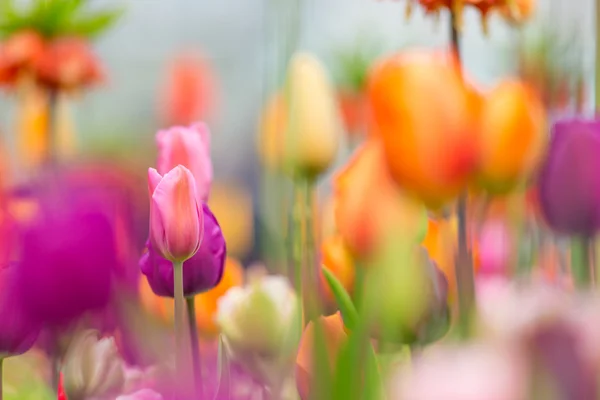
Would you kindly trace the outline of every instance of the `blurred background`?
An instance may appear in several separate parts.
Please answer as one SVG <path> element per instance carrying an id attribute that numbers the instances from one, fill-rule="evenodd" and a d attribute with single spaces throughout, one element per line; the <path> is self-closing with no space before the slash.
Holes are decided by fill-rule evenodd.
<path id="1" fill-rule="evenodd" d="M 422 10 L 415 6 L 410 19 L 406 19 L 406 2 L 390 0 L 303 0 L 300 13 L 295 1 L 267 0 L 231 0 L 209 1 L 185 0 L 95 0 L 90 2 L 91 9 L 122 7 L 125 11 L 117 25 L 94 43 L 94 48 L 106 69 L 106 83 L 73 99 L 70 103 L 78 153 L 84 160 L 96 155 L 125 162 L 142 174 L 155 160 L 154 136 L 157 130 L 166 127 L 165 105 L 170 103 L 168 92 L 173 73 L 173 65 L 182 54 L 192 54 L 202 58 L 210 88 L 203 96 L 209 97 L 209 111 L 200 116 L 210 125 L 216 186 L 213 202 L 234 192 L 237 197 L 248 195 L 248 206 L 253 208 L 252 236 L 259 237 L 261 223 L 258 197 L 266 192 L 261 189 L 260 166 L 256 156 L 256 138 L 261 111 L 269 96 L 281 83 L 286 58 L 293 47 L 313 51 L 326 63 L 335 81 L 339 82 L 339 53 L 366 52 L 372 57 L 410 45 L 434 47 L 443 45 L 447 41 L 449 26 L 445 16 L 435 19 L 424 17 Z M 536 19 L 525 28 L 510 27 L 498 16 L 490 17 L 486 36 L 477 13 L 471 9 L 466 13 L 463 52 L 465 68 L 475 80 L 485 85 L 493 83 L 497 78 L 518 71 L 519 37 L 525 37 L 520 46 L 532 44 L 544 29 L 551 29 L 556 36 L 558 48 L 552 55 L 556 64 L 573 62 L 588 80 L 592 77 L 593 48 L 592 15 L 581 10 L 591 9 L 591 0 L 547 0 L 540 2 Z M 0 97 L 0 131 L 9 151 L 12 167 L 18 167 L 15 146 L 15 102 L 6 94 Z M 252 261 L 253 240 L 246 238 L 246 257 Z M 238 220 L 234 224 L 249 224 Z"/>

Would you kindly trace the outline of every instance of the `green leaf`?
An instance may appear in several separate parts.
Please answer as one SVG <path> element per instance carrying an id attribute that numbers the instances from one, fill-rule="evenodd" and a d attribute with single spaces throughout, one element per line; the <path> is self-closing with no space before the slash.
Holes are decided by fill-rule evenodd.
<path id="1" fill-rule="evenodd" d="M 330 270 L 323 266 L 322 268 L 326 281 L 334 296 L 343 318 L 345 326 L 349 329 L 353 329 L 356 327 L 358 319 L 358 313 L 352 301 L 351 297 L 340 282 Z"/>
<path id="2" fill-rule="evenodd" d="M 219 336 L 218 355 L 218 363 L 217 367 L 218 375 L 218 389 L 215 395 L 214 399 L 223 400 L 228 400 L 230 397 L 230 367 L 228 358 L 222 336 Z"/>
<path id="3" fill-rule="evenodd" d="M 65 27 L 65 31 L 71 34 L 91 38 L 97 37 L 99 35 L 115 24 L 118 19 L 123 15 L 123 9 L 117 10 L 110 10 L 96 13 L 96 14 L 79 18 L 71 22 Z"/>

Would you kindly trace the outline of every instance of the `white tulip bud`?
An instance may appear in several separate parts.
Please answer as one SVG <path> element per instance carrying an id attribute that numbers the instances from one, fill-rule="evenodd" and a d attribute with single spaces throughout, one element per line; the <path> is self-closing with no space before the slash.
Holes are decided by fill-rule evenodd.
<path id="1" fill-rule="evenodd" d="M 63 381 L 65 392 L 69 400 L 78 400 L 109 397 L 120 392 L 124 382 L 124 367 L 113 338 L 99 338 L 98 332 L 93 330 L 86 330 L 76 335 L 67 351 L 63 367 Z"/>

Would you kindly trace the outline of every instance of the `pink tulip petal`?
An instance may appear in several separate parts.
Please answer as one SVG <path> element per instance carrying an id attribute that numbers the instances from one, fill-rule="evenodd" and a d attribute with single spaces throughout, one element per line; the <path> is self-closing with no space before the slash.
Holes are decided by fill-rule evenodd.
<path id="1" fill-rule="evenodd" d="M 162 177 L 158 172 L 157 170 L 153 168 L 149 168 L 148 173 L 148 184 L 149 192 L 150 196 L 152 196 L 157 186 L 162 179 Z"/>
<path id="2" fill-rule="evenodd" d="M 188 169 L 182 166 L 178 166 L 165 175 L 156 187 L 152 196 L 151 229 L 157 230 L 152 233 L 153 243 L 159 251 L 168 259 L 182 261 L 194 255 L 197 251 L 200 245 L 201 236 L 200 229 L 203 219 L 196 196 L 196 190 L 194 177 Z"/>

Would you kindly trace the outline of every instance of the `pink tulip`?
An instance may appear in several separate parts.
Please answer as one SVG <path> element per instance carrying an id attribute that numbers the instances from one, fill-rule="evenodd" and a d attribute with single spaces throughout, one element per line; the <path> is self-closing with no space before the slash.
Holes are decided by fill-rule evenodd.
<path id="1" fill-rule="evenodd" d="M 202 201 L 207 201 L 209 194 L 213 176 L 213 169 L 210 154 L 210 136 L 209 131 L 206 125 L 202 123 L 198 123 L 189 127 L 173 127 L 169 129 L 160 131 L 156 134 L 156 139 L 159 151 L 158 164 L 158 172 L 163 175 L 174 168 L 178 165 L 186 166 L 192 173 L 196 182 L 197 198 Z"/>
<path id="2" fill-rule="evenodd" d="M 150 212 L 150 239 L 155 250 L 163 257 L 171 261 L 182 262 L 192 257 L 199 249 L 202 239 L 203 231 L 202 227 L 204 222 L 202 209 L 196 194 L 196 185 L 193 174 L 185 167 L 178 165 L 162 177 L 154 168 L 149 168 L 149 188 L 151 197 Z"/>

